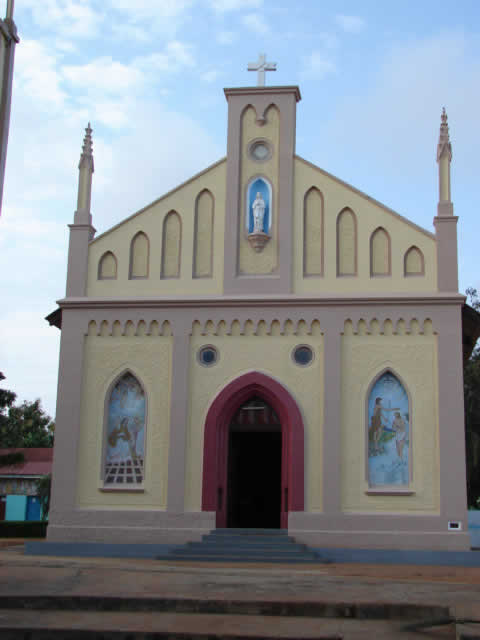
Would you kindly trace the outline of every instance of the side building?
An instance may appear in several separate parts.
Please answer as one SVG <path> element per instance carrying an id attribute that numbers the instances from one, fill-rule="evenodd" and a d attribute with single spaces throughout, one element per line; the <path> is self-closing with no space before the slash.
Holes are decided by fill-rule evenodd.
<path id="1" fill-rule="evenodd" d="M 91 128 L 87 127 L 81 159 L 77 208 L 70 228 L 67 291 L 49 320 L 62 328 L 49 541 L 169 542 L 196 540 L 215 527 L 280 527 L 312 546 L 447 549 L 468 549 L 462 373 L 462 297 L 457 290 L 457 219 L 454 215 L 450 184 L 451 149 L 446 113 L 442 114 L 438 148 L 439 200 L 432 233 L 295 154 L 296 106 L 301 94 L 297 86 L 225 88 L 228 109 L 227 156 L 96 238 L 90 208 L 93 166 Z"/>

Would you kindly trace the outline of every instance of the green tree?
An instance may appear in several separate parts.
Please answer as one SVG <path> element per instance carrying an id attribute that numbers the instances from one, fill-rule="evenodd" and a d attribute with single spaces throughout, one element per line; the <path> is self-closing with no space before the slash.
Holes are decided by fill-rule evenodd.
<path id="1" fill-rule="evenodd" d="M 15 405 L 16 396 L 14 392 L 4 389 L 0 389 L 0 447 L 4 448 L 37 447 L 52 447 L 54 438 L 54 423 L 42 408 L 40 399 L 31 402 L 25 401 L 19 405 Z M 6 378 L 0 371 L 0 381 Z"/>
<path id="2" fill-rule="evenodd" d="M 466 443 L 467 483 L 468 507 L 480 507 L 480 348 L 476 346 L 464 368 L 464 393 L 465 415 Z M 470 305 L 480 313 L 480 300 L 476 289 L 470 288 L 466 290 Z"/>

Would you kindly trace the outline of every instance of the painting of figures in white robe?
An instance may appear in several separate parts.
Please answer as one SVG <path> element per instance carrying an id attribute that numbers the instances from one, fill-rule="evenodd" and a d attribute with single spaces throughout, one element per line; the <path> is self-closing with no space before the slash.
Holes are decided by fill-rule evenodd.
<path id="1" fill-rule="evenodd" d="M 105 484 L 119 488 L 123 486 L 142 483 L 144 475 L 144 445 L 145 423 L 145 396 L 144 391 L 138 380 L 131 373 L 127 372 L 116 383 L 111 393 L 108 405 L 107 439 L 106 448 L 104 480 Z"/>
<path id="2" fill-rule="evenodd" d="M 392 485 L 407 486 L 410 480 L 409 467 L 410 445 L 410 410 L 408 396 L 403 386 L 395 375 L 390 372 L 385 372 L 375 383 L 370 393 L 368 401 L 368 478 L 370 486 Z"/>

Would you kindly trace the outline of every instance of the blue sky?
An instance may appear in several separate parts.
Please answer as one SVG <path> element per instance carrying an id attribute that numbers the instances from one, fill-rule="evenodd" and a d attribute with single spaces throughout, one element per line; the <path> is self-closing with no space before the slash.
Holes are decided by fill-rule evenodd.
<path id="1" fill-rule="evenodd" d="M 297 114 L 297 153 L 432 231 L 437 199 L 436 147 L 442 106 L 447 107 L 453 148 L 452 195 L 459 222 L 460 288 L 480 286 L 477 253 L 479 183 L 480 5 L 477 1 L 331 2 L 324 0 L 74 0 L 16 0 L 14 16 L 21 40 L 16 52 L 13 100 L 3 209 L 0 221 L 0 262 L 3 303 L 0 312 L 0 369 L 7 377 L 6 386 L 17 393 L 20 400 L 40 397 L 51 416 L 55 411 L 59 332 L 43 320 L 64 294 L 68 231 L 76 203 L 77 167 L 85 125 L 92 121 L 95 163 L 92 209 L 96 231 L 102 232 L 225 154 L 227 110 L 223 87 L 255 85 L 257 77 L 245 69 L 263 51 L 279 70 L 267 75 L 267 85 L 299 84 L 302 95 Z"/>

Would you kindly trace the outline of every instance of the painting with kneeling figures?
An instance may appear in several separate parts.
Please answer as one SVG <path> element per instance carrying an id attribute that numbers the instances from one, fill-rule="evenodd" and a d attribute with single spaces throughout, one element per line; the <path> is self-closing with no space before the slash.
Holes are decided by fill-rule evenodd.
<path id="1" fill-rule="evenodd" d="M 108 406 L 107 439 L 104 472 L 104 485 L 119 488 L 129 485 L 142 483 L 144 478 L 144 445 L 145 423 L 145 393 L 140 383 L 131 373 L 127 372 L 117 381 L 110 395 Z"/>
<path id="2" fill-rule="evenodd" d="M 405 486 L 409 484 L 410 478 L 409 467 L 410 445 L 410 410 L 408 396 L 403 386 L 396 376 L 390 372 L 385 372 L 374 384 L 369 395 L 368 404 L 368 480 L 370 486 L 393 485 Z"/>

